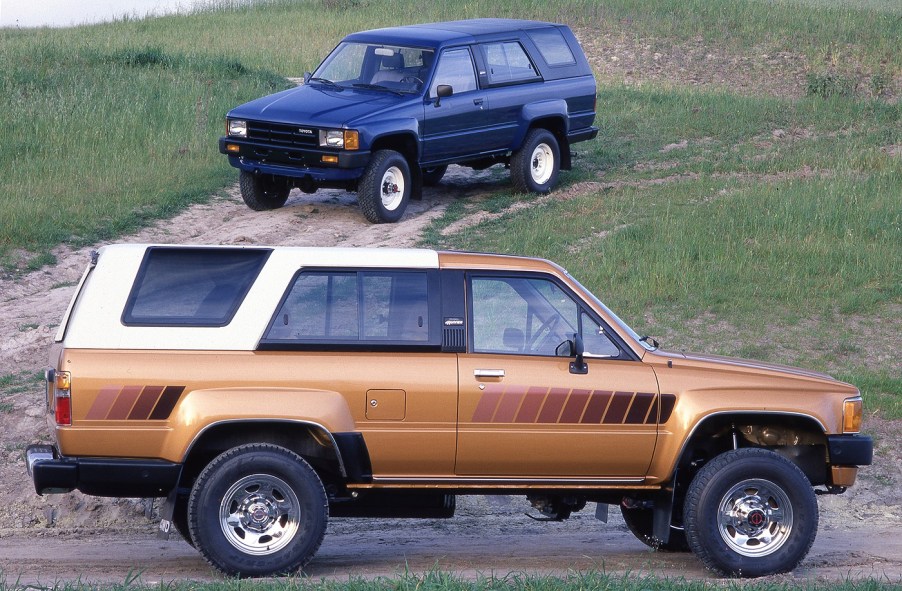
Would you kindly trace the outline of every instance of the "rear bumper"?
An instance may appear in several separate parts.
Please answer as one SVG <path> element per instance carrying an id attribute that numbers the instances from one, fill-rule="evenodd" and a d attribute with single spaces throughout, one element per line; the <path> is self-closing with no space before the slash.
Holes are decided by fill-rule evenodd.
<path id="1" fill-rule="evenodd" d="M 113 497 L 154 497 L 165 496 L 177 485 L 181 472 L 182 465 L 162 460 L 61 457 L 55 447 L 47 445 L 30 445 L 26 451 L 26 464 L 28 475 L 33 480 L 36 492 L 40 495 L 69 492 L 76 489 L 86 494 Z"/>
<path id="2" fill-rule="evenodd" d="M 571 144 L 579 142 L 591 140 L 598 136 L 599 129 L 596 127 L 590 127 L 568 132 L 568 142 Z"/>

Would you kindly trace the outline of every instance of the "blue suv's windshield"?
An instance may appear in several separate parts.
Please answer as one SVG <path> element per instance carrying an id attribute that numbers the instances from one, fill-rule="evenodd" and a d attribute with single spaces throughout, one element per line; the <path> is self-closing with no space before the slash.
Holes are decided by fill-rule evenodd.
<path id="1" fill-rule="evenodd" d="M 311 79 L 314 82 L 333 83 L 342 87 L 351 87 L 407 93 L 421 93 L 432 66 L 434 55 L 434 50 L 421 48 L 350 42 L 342 42 L 328 57 L 314 73 Z"/>

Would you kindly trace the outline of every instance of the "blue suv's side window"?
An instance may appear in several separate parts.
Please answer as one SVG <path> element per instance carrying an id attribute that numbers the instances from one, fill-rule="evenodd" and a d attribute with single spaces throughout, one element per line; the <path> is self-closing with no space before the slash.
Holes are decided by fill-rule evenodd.
<path id="1" fill-rule="evenodd" d="M 438 85 L 452 85 L 454 95 L 477 89 L 475 72 L 469 50 L 465 48 L 448 50 L 442 53 L 436 71 L 430 90 L 430 96 L 435 98 Z"/>
<path id="2" fill-rule="evenodd" d="M 513 41 L 486 43 L 481 46 L 486 64 L 489 84 L 506 84 L 514 82 L 522 82 L 534 80 L 538 78 L 537 72 L 520 43 Z"/>

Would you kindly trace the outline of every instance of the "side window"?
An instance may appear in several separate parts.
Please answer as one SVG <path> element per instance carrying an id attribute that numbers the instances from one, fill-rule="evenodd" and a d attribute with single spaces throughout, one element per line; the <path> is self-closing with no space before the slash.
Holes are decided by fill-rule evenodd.
<path id="1" fill-rule="evenodd" d="M 429 342 L 430 336 L 429 311 L 427 289 L 427 273 L 418 271 L 305 271 L 300 273 L 273 318 L 264 340 L 271 342 L 379 343 L 394 342 Z"/>
<path id="2" fill-rule="evenodd" d="M 558 346 L 578 330 L 578 305 L 552 281 L 536 278 L 514 277 L 474 277 L 471 281 L 471 299 L 472 303 L 471 330 L 474 351 L 485 353 L 503 353 L 554 356 Z"/>
<path id="3" fill-rule="evenodd" d="M 508 42 L 486 43 L 481 46 L 486 63 L 488 80 L 490 84 L 501 84 L 513 82 L 535 80 L 538 76 L 535 69 L 523 48 L 518 42 Z"/>
<path id="4" fill-rule="evenodd" d="M 606 334 L 603 328 L 589 316 L 586 312 L 581 312 L 581 334 L 583 339 L 585 356 L 593 357 L 617 357 L 620 353 L 619 349 Z"/>
<path id="5" fill-rule="evenodd" d="M 576 63 L 574 56 L 568 44 L 559 29 L 545 29 L 530 31 L 527 33 L 538 49 L 547 64 L 551 66 L 555 66 L 572 65 Z"/>
<path id="6" fill-rule="evenodd" d="M 233 249 L 154 247 L 149 248 L 139 270 L 122 315 L 122 324 L 138 326 L 225 326 L 230 322 L 263 266 L 271 251 L 267 249 Z"/>
<path id="7" fill-rule="evenodd" d="M 439 60 L 430 90 L 430 96 L 435 98 L 438 85 L 449 85 L 453 87 L 454 94 L 470 91 L 477 88 L 475 72 L 469 50 L 465 48 L 448 50 L 442 53 Z"/>

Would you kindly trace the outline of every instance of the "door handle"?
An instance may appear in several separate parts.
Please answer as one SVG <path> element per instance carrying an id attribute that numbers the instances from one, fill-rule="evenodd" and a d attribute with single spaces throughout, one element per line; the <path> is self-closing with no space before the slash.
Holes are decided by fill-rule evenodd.
<path id="1" fill-rule="evenodd" d="M 482 108 L 484 101 L 484 99 L 480 98 L 476 98 L 478 99 L 473 99 L 474 106 L 475 105 L 479 107 Z"/>
<path id="2" fill-rule="evenodd" d="M 505 370 L 501 369 L 474 369 L 474 377 L 481 378 L 505 378 Z"/>

